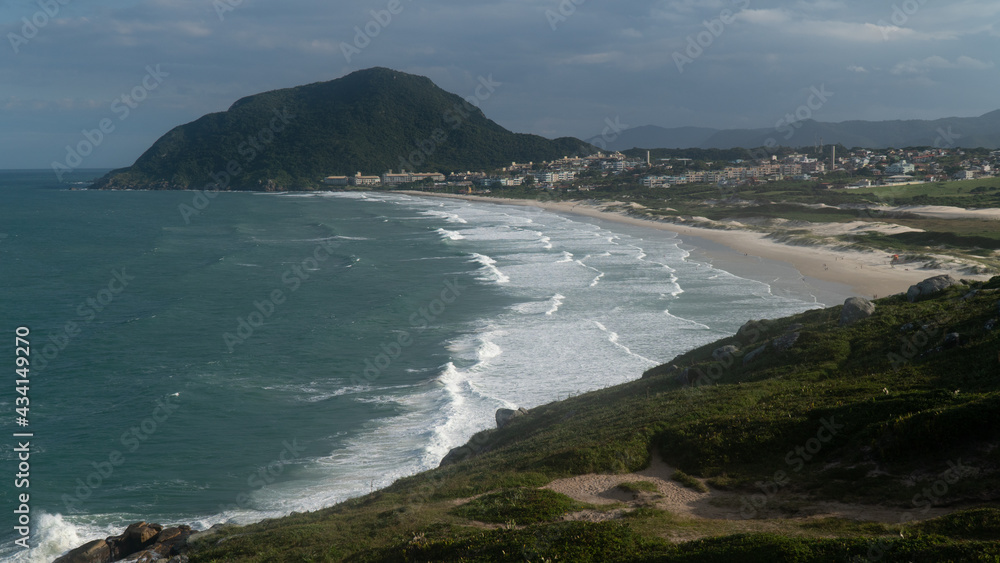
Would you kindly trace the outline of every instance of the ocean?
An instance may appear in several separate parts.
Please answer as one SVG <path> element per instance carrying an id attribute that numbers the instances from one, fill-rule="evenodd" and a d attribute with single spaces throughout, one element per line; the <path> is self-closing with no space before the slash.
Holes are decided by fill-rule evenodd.
<path id="1" fill-rule="evenodd" d="M 8 376 L 0 391 L 0 558 L 43 562 L 86 541 L 120 533 L 126 524 L 140 520 L 205 528 L 220 522 L 244 523 L 328 506 L 437 465 L 448 451 L 494 423 L 496 409 L 534 406 L 627 381 L 689 349 L 729 335 L 748 319 L 780 317 L 820 306 L 697 261 L 674 234 L 522 207 L 382 193 L 267 194 L 226 192 L 210 199 L 191 192 L 73 191 L 103 171 L 79 171 L 71 184 L 58 184 L 50 171 L 0 172 L 0 314 Z M 18 424 L 15 337 L 22 326 L 31 345 L 27 425 Z M 19 495 L 29 493 L 30 552 L 16 546 Z M 22 432 L 31 432 L 28 486 L 16 486 L 20 449 Z"/>

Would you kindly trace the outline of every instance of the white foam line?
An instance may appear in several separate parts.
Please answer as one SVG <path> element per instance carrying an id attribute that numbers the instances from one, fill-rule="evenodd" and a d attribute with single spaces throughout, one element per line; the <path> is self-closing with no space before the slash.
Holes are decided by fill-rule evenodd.
<path id="1" fill-rule="evenodd" d="M 596 287 L 604 276 L 607 274 L 598 269 L 588 265 L 582 261 L 590 257 L 590 255 L 586 255 L 583 260 L 576 260 L 576 263 L 580 265 L 597 273 L 597 277 L 592 281 L 589 287 Z"/>
<path id="2" fill-rule="evenodd" d="M 670 317 L 696 326 L 703 329 L 709 330 L 713 330 L 712 328 L 706 325 L 697 322 L 690 319 L 685 318 L 674 315 L 668 310 L 664 310 L 665 314 Z"/>
<path id="3" fill-rule="evenodd" d="M 478 253 L 473 253 L 473 260 L 480 263 L 486 269 L 492 273 L 496 282 L 500 284 L 505 284 L 510 282 L 510 278 L 501 271 L 496 265 L 496 261 L 489 257 Z"/>
<path id="4" fill-rule="evenodd" d="M 552 308 L 546 312 L 546 315 L 550 316 L 555 314 L 563 304 L 566 297 L 560 294 L 556 294 L 552 299 Z"/>
<path id="5" fill-rule="evenodd" d="M 619 336 L 617 333 L 609 330 L 601 323 L 597 321 L 592 321 L 599 329 L 607 334 L 609 342 L 626 352 L 627 354 L 653 365 L 657 365 L 660 363 L 633 352 L 627 347 L 618 342 Z"/>
<path id="6" fill-rule="evenodd" d="M 435 232 L 442 236 L 442 237 L 453 241 L 463 240 L 466 238 L 456 231 L 452 231 L 440 228 L 435 231 Z"/>

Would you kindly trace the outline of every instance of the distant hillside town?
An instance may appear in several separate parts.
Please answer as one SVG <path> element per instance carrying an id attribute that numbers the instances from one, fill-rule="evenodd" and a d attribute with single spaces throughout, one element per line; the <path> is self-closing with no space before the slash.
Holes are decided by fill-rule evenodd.
<path id="1" fill-rule="evenodd" d="M 974 155 L 964 149 L 854 149 L 839 156 L 832 146 L 827 156 L 820 158 L 803 154 L 771 155 L 752 160 L 708 161 L 679 158 L 651 159 L 649 151 L 645 159 L 631 158 L 620 152 L 608 153 L 599 152 L 585 157 L 566 157 L 553 161 L 537 163 L 515 163 L 493 171 L 470 171 L 448 174 L 424 172 L 389 171 L 380 175 L 328 176 L 322 183 L 331 186 L 386 187 L 420 184 L 428 186 L 488 189 L 495 187 L 533 186 L 539 188 L 573 188 L 589 190 L 586 179 L 619 176 L 649 188 L 667 188 L 677 185 L 701 183 L 735 186 L 790 180 L 827 182 L 827 177 L 840 179 L 837 187 L 858 188 L 995 177 L 1000 163 L 1000 150 Z"/>

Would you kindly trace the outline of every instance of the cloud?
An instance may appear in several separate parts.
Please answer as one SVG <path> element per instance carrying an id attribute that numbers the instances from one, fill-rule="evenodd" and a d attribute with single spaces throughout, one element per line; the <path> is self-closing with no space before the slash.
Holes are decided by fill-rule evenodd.
<path id="1" fill-rule="evenodd" d="M 618 60 L 624 55 L 620 52 L 602 52 L 576 56 L 565 60 L 565 64 L 580 64 L 584 65 L 607 64 Z"/>
<path id="2" fill-rule="evenodd" d="M 869 72 L 865 67 L 861 66 L 853 65 L 847 66 L 847 70 L 857 73 L 867 73 Z"/>
<path id="3" fill-rule="evenodd" d="M 740 12 L 736 18 L 745 22 L 756 25 L 775 26 L 787 24 L 793 20 L 792 15 L 785 10 L 775 9 L 750 9 Z"/>
<path id="4" fill-rule="evenodd" d="M 981 71 L 995 69 L 995 64 L 991 61 L 987 62 L 963 55 L 958 57 L 952 62 L 943 57 L 935 55 L 921 60 L 912 59 L 898 63 L 889 72 L 895 75 L 918 74 L 925 74 L 937 70 L 964 70 Z"/>

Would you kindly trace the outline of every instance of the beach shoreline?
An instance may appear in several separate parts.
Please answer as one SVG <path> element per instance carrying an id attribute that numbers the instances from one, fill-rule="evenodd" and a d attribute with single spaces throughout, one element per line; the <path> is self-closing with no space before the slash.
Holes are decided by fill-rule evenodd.
<path id="1" fill-rule="evenodd" d="M 907 291 L 909 287 L 933 276 L 948 274 L 958 278 L 985 280 L 991 276 L 965 274 L 954 268 L 929 269 L 890 264 L 891 255 L 883 252 L 837 249 L 826 246 L 802 246 L 782 243 L 768 238 L 765 233 L 740 229 L 725 230 L 686 225 L 635 216 L 606 208 L 609 204 L 597 204 L 581 201 L 543 201 L 458 194 L 431 193 L 416 191 L 394 191 L 404 195 L 456 199 L 494 204 L 533 207 L 553 212 L 596 219 L 636 227 L 649 228 L 676 233 L 682 243 L 682 248 L 692 253 L 693 258 L 735 275 L 769 284 L 774 294 L 785 294 L 807 300 L 810 296 L 817 302 L 829 306 L 842 304 L 847 297 L 857 296 L 871 299 L 885 297 Z"/>

